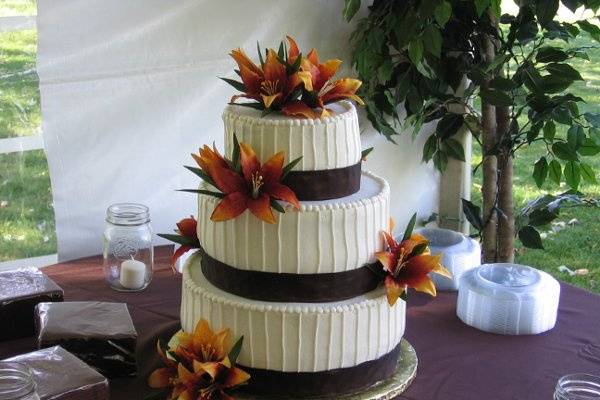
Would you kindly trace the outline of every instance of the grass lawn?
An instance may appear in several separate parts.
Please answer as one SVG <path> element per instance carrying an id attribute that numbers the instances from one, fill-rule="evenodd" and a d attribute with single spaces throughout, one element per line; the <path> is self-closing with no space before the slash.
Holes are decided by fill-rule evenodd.
<path id="1" fill-rule="evenodd" d="M 0 0 L 0 16 L 11 16 L 32 15 L 36 15 L 36 0 Z"/>

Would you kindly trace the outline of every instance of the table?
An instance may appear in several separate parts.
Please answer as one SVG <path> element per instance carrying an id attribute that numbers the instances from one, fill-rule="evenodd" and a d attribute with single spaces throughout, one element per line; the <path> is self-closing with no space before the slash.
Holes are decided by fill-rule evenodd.
<path id="1" fill-rule="evenodd" d="M 465 325 L 455 316 L 456 293 L 439 293 L 436 299 L 411 292 L 409 296 L 406 337 L 416 350 L 419 358 L 418 374 L 413 384 L 399 399 L 422 400 L 451 399 L 469 400 L 506 399 L 551 399 L 555 383 L 560 376 L 570 373 L 585 372 L 600 375 L 600 297 L 566 284 L 561 284 L 561 298 L 557 326 L 551 331 L 540 335 L 512 337 L 485 333 Z M 145 378 L 160 363 L 154 349 L 157 338 L 167 339 L 179 329 L 179 314 L 181 287 L 181 277 L 173 274 L 168 264 L 173 247 L 165 246 L 156 250 L 156 267 L 152 284 L 142 293 L 119 293 L 108 288 L 104 281 L 100 257 L 92 257 L 47 267 L 44 271 L 65 290 L 65 301 L 90 300 L 127 302 L 139 335 L 138 352 L 140 375 L 137 379 L 111 380 L 111 400 L 142 399 L 145 389 Z M 34 346 L 33 337 L 0 343 L 0 359 L 33 350 Z"/>

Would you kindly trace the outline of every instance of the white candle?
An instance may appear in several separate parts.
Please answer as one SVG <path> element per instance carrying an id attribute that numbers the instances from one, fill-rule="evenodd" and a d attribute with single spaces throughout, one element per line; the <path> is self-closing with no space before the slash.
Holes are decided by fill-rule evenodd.
<path id="1" fill-rule="evenodd" d="M 146 266 L 143 262 L 137 260 L 131 259 L 122 262 L 120 272 L 120 284 L 124 287 L 130 289 L 138 289 L 144 286 L 145 282 Z"/>

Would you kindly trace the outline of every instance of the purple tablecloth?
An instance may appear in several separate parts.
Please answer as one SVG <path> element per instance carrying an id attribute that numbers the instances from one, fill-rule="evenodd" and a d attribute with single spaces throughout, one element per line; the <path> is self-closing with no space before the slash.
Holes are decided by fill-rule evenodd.
<path id="1" fill-rule="evenodd" d="M 440 293 L 435 299 L 413 293 L 409 297 L 406 338 L 418 352 L 419 364 L 416 380 L 399 399 L 433 400 L 438 399 L 484 400 L 489 399 L 551 399 L 556 381 L 560 376 L 571 373 L 584 372 L 600 375 L 600 297 L 566 284 L 561 284 L 561 298 L 557 326 L 551 331 L 541 335 L 512 337 L 484 333 L 463 324 L 456 316 L 456 293 Z M 143 399 L 145 389 L 145 378 L 159 362 L 154 350 L 157 337 L 166 339 L 179 329 L 179 313 L 181 290 L 181 278 L 173 275 L 168 264 L 171 247 L 157 248 L 154 280 L 146 291 L 136 294 L 116 292 L 108 288 L 104 281 L 100 257 L 92 257 L 47 267 L 44 271 L 65 290 L 65 301 L 103 300 L 128 303 L 134 323 L 139 334 L 138 353 L 140 376 L 136 379 L 111 380 L 111 400 Z M 35 346 L 33 337 L 0 343 L 0 359 L 33 350 Z"/>

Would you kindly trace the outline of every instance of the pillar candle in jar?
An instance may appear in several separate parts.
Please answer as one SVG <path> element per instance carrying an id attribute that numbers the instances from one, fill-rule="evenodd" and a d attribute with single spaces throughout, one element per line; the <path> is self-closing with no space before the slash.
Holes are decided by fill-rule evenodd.
<path id="1" fill-rule="evenodd" d="M 120 284 L 124 287 L 128 289 L 138 289 L 144 286 L 145 282 L 146 269 L 146 265 L 142 262 L 137 260 L 132 259 L 130 260 L 126 260 L 121 263 L 120 274 Z"/>

